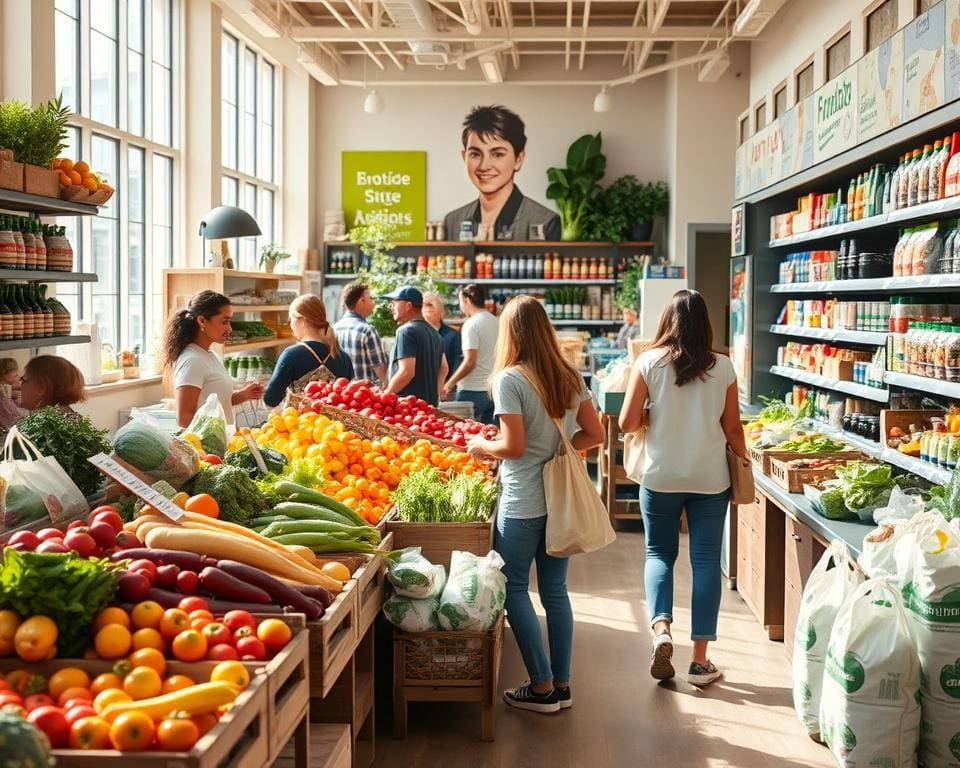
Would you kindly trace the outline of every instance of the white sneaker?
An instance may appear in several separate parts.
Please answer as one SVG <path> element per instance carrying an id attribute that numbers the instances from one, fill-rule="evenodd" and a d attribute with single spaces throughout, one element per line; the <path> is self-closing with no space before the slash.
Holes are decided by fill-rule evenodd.
<path id="1" fill-rule="evenodd" d="M 704 687 L 715 681 L 721 677 L 723 673 L 710 661 L 708 660 L 703 664 L 692 662 L 689 667 L 687 679 L 690 684 L 699 687 Z"/>
<path id="2" fill-rule="evenodd" d="M 654 638 L 650 667 L 650 673 L 653 678 L 659 680 L 666 680 L 675 677 L 675 671 L 672 664 L 673 648 L 672 637 L 669 632 L 662 632 Z"/>

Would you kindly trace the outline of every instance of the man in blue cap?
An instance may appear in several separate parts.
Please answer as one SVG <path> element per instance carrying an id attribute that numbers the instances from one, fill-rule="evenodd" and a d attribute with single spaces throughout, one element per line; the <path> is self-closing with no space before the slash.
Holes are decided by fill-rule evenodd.
<path id="1" fill-rule="evenodd" d="M 448 374 L 448 368 L 439 334 L 424 319 L 422 314 L 423 296 L 420 290 L 411 286 L 404 286 L 380 298 L 390 301 L 391 313 L 398 325 L 395 343 L 390 355 L 389 380 L 386 391 L 401 396 L 414 395 L 436 407 L 439 402 L 439 395 Z"/>

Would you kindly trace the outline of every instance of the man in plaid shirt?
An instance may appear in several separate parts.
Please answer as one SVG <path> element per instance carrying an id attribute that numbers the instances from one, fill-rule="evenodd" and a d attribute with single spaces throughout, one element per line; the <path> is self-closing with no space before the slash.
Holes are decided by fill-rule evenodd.
<path id="1" fill-rule="evenodd" d="M 374 385 L 383 386 L 387 379 L 387 359 L 377 330 L 367 322 L 366 318 L 374 311 L 375 305 L 368 286 L 354 281 L 343 288 L 342 298 L 346 313 L 334 326 L 337 342 L 340 348 L 351 360 L 357 379 L 365 379 Z"/>

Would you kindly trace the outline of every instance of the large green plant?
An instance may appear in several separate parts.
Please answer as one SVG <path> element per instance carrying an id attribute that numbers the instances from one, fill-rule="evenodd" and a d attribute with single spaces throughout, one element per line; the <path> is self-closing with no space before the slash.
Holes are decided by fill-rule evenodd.
<path id="1" fill-rule="evenodd" d="M 618 178 L 610 185 L 596 194 L 592 201 L 584 223 L 583 234 L 587 240 L 619 242 L 628 238 L 634 225 L 642 221 L 652 222 L 659 216 L 666 215 L 669 208 L 669 195 L 666 181 L 642 183 L 633 175 L 626 175 Z"/>
<path id="2" fill-rule="evenodd" d="M 631 263 L 625 271 L 617 286 L 615 296 L 615 302 L 618 309 L 632 308 L 639 311 L 640 305 L 640 296 L 639 281 L 642 276 L 642 263 L 638 260 Z"/>
<path id="3" fill-rule="evenodd" d="M 658 182 L 650 182 L 644 185 L 639 189 L 637 202 L 638 210 L 638 221 L 652 221 L 657 218 L 669 214 L 669 187 L 665 181 Z"/>
<path id="4" fill-rule="evenodd" d="M 580 137 L 568 148 L 565 168 L 553 167 L 547 169 L 548 185 L 546 193 L 547 198 L 556 201 L 560 213 L 563 241 L 571 241 L 581 239 L 582 235 L 581 229 L 591 202 L 600 189 L 599 184 L 604 175 L 606 167 L 606 159 L 601 150 L 602 143 L 601 132 L 594 135 L 585 135 Z"/>
<path id="5" fill-rule="evenodd" d="M 348 234 L 350 241 L 358 245 L 363 253 L 369 257 L 369 266 L 358 269 L 358 281 L 368 286 L 374 297 L 385 295 L 403 286 L 412 285 L 423 291 L 433 291 L 446 295 L 449 290 L 448 284 L 442 282 L 437 272 L 413 275 L 405 275 L 400 272 L 397 262 L 389 253 L 395 247 L 396 229 L 393 225 L 375 222 L 352 228 Z M 396 335 L 397 325 L 385 302 L 377 302 L 374 312 L 367 320 L 383 338 Z"/>
<path id="6" fill-rule="evenodd" d="M 0 104 L 0 147 L 12 150 L 16 161 L 48 168 L 52 160 L 58 156 L 66 145 L 67 131 L 67 123 L 71 114 L 70 110 L 62 104 L 62 95 L 53 100 L 46 102 L 32 109 L 25 102 L 13 101 Z"/>

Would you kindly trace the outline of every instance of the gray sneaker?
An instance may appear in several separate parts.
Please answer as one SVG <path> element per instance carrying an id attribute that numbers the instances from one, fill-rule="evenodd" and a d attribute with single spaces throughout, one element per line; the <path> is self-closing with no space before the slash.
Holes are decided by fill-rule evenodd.
<path id="1" fill-rule="evenodd" d="M 690 684 L 699 687 L 705 687 L 720 678 L 722 674 L 712 662 L 708 660 L 703 664 L 692 662 L 689 667 L 687 679 Z"/>
<path id="2" fill-rule="evenodd" d="M 662 632 L 654 638 L 650 667 L 650 673 L 653 678 L 657 680 L 665 680 L 673 678 L 676 674 L 672 662 L 673 648 L 672 637 L 669 632 Z"/>

